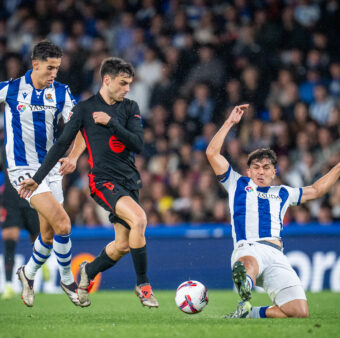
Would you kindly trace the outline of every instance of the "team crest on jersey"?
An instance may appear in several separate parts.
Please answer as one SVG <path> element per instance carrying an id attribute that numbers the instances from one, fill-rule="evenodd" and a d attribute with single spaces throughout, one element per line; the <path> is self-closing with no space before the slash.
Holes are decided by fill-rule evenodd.
<path id="1" fill-rule="evenodd" d="M 245 189 L 246 192 L 254 192 L 254 189 L 250 186 L 246 186 Z"/>
<path id="2" fill-rule="evenodd" d="M 47 93 L 46 92 L 45 97 L 48 102 L 53 102 L 53 98 L 51 93 Z"/>
<path id="3" fill-rule="evenodd" d="M 28 94 L 25 92 L 22 94 L 24 99 L 26 98 Z"/>
<path id="4" fill-rule="evenodd" d="M 26 106 L 24 105 L 19 104 L 18 106 L 17 104 L 17 110 L 20 112 L 24 112 L 26 110 Z"/>

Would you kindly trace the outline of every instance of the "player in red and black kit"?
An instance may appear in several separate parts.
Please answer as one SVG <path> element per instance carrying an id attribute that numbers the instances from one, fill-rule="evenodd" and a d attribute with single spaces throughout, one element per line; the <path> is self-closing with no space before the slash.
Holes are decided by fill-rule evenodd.
<path id="1" fill-rule="evenodd" d="M 23 198 L 30 196 L 55 164 L 65 153 L 79 130 L 82 132 L 88 150 L 90 167 L 89 180 L 91 195 L 97 203 L 110 212 L 110 221 L 114 224 L 115 232 L 115 240 L 107 245 L 92 263 L 82 262 L 80 270 L 79 299 L 82 304 L 88 302 L 88 292 L 91 282 L 98 273 L 106 270 L 116 264 L 119 259 L 129 252 L 131 253 L 137 276 L 137 283 L 135 290 L 143 305 L 150 307 L 158 307 L 158 303 L 153 294 L 147 275 L 147 259 L 145 233 L 147 223 L 146 214 L 138 203 L 138 191 L 141 187 L 141 179 L 134 163 L 134 153 L 140 153 L 143 147 L 143 129 L 139 109 L 136 102 L 124 98 L 128 91 L 134 75 L 134 69 L 130 64 L 119 58 L 109 58 L 102 61 L 101 70 L 102 86 L 98 93 L 87 100 L 76 105 L 72 110 L 72 115 L 62 134 L 50 150 L 41 166 L 32 179 L 22 181 L 19 193 Z"/>

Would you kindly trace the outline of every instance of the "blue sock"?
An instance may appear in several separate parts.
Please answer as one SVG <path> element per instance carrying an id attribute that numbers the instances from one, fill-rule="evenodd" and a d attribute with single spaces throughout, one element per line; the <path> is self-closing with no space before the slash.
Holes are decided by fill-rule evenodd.
<path id="1" fill-rule="evenodd" d="M 73 283 L 74 279 L 71 270 L 72 248 L 71 240 L 70 238 L 70 234 L 63 235 L 59 235 L 55 234 L 53 242 L 53 249 L 57 257 L 56 256 L 58 264 L 61 280 L 65 285 L 69 285 Z"/>
<path id="2" fill-rule="evenodd" d="M 270 306 L 266 306 L 262 307 L 252 307 L 250 315 L 250 318 L 267 318 L 266 315 L 266 309 Z"/>

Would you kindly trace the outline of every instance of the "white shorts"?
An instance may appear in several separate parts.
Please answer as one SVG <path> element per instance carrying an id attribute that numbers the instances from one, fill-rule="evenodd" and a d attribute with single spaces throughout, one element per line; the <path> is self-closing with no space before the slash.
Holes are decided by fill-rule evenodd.
<path id="1" fill-rule="evenodd" d="M 302 284 L 298 276 L 290 264 L 286 256 L 279 250 L 268 245 L 255 242 L 251 243 L 243 242 L 236 245 L 231 258 L 231 267 L 240 258 L 246 256 L 251 256 L 255 258 L 259 267 L 259 272 L 256 278 L 256 285 L 264 288 L 275 305 L 280 306 L 290 301 L 297 299 L 306 299 L 305 293 L 303 289 Z"/>
<path id="2" fill-rule="evenodd" d="M 62 186 L 62 177 L 54 167 L 49 174 L 45 178 L 38 187 L 29 198 L 25 198 L 29 202 L 32 197 L 38 194 L 47 192 L 51 192 L 56 200 L 61 204 L 64 200 Z M 13 187 L 17 190 L 21 187 L 17 184 L 25 179 L 33 177 L 37 170 L 37 169 L 28 168 L 24 168 L 9 170 L 8 173 L 9 179 Z"/>

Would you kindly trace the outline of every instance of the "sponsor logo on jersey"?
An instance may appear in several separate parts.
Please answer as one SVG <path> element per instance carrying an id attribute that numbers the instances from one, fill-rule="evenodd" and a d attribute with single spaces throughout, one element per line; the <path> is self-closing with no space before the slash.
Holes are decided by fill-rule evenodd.
<path id="1" fill-rule="evenodd" d="M 280 200 L 281 202 L 281 198 L 277 195 L 270 193 L 257 192 L 257 196 L 262 199 L 271 199 Z"/>
<path id="2" fill-rule="evenodd" d="M 24 99 L 26 98 L 28 94 L 25 92 L 22 94 Z"/>
<path id="3" fill-rule="evenodd" d="M 245 189 L 245 191 L 249 193 L 254 191 L 254 189 L 250 186 L 246 186 Z"/>
<path id="4" fill-rule="evenodd" d="M 116 153 L 120 153 L 125 149 L 125 145 L 114 136 L 111 136 L 110 140 L 109 141 L 109 145 L 112 151 Z"/>
<path id="5" fill-rule="evenodd" d="M 46 92 L 45 97 L 48 102 L 53 102 L 53 98 L 51 93 L 47 93 Z"/>
<path id="6" fill-rule="evenodd" d="M 26 105 L 19 104 L 18 106 L 17 104 L 17 110 L 20 112 L 24 112 L 26 109 L 27 108 Z"/>

